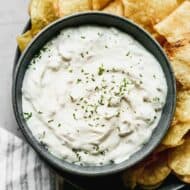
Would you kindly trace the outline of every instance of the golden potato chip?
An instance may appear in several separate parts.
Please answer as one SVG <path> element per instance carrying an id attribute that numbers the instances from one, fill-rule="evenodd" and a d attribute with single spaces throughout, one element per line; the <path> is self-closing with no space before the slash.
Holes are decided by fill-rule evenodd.
<path id="1" fill-rule="evenodd" d="M 122 178 L 125 186 L 131 189 L 134 189 L 137 185 L 137 180 L 142 174 L 144 166 L 139 164 L 140 165 L 133 166 L 135 167 L 130 168 L 123 172 Z"/>
<path id="2" fill-rule="evenodd" d="M 100 10 L 106 7 L 106 5 L 107 5 L 112 1 L 114 0 L 92 0 L 92 6 L 93 10 Z"/>
<path id="3" fill-rule="evenodd" d="M 110 3 L 110 4 L 102 10 L 105 12 L 106 12 L 114 14 L 121 16 L 124 16 L 124 12 L 123 5 L 121 1 L 122 0 L 115 0 L 115 1 Z"/>
<path id="4" fill-rule="evenodd" d="M 24 50 L 31 40 L 32 38 L 31 31 L 28 31 L 26 32 L 20 36 L 17 37 L 17 40 L 18 46 L 21 52 Z"/>
<path id="5" fill-rule="evenodd" d="M 124 8 L 124 15 L 129 18 L 135 22 L 139 24 L 150 32 L 152 33 L 153 29 L 153 26 L 158 23 L 164 18 L 170 14 L 178 5 L 179 4 L 177 0 L 152 0 L 140 0 L 142 1 L 136 0 L 123 0 Z"/>
<path id="6" fill-rule="evenodd" d="M 190 139 L 186 139 L 184 143 L 181 145 L 170 150 L 168 156 L 168 164 L 169 166 L 176 174 L 181 175 L 190 175 Z"/>
<path id="7" fill-rule="evenodd" d="M 190 2 L 188 1 L 186 1 L 180 5 L 177 9 L 166 18 L 155 26 L 155 30 L 166 38 L 168 42 L 173 43 L 171 42 L 175 42 L 184 38 L 184 34 L 186 34 L 190 32 L 190 21 L 189 23 L 190 17 Z"/>
<path id="8" fill-rule="evenodd" d="M 178 123 L 178 119 L 177 121 L 176 112 L 173 117 L 173 119 L 171 123 L 171 126 L 179 124 Z M 180 89 L 177 89 L 177 93 L 179 90 Z"/>
<path id="9" fill-rule="evenodd" d="M 41 8 L 42 0 L 32 0 L 30 4 L 29 11 L 30 16 L 31 20 L 31 23 L 32 27 L 31 27 L 33 31 L 32 30 L 33 35 L 37 34 L 40 30 L 48 24 L 42 12 Z"/>
<path id="10" fill-rule="evenodd" d="M 173 60 L 172 63 L 173 68 L 176 78 L 176 79 L 180 84 L 182 89 L 190 89 L 190 66 L 189 66 L 184 62 L 181 60 Z"/>
<path id="11" fill-rule="evenodd" d="M 180 91 L 179 93 L 178 91 L 177 97 L 176 112 L 176 116 L 178 121 L 183 122 L 190 122 L 190 91 Z"/>
<path id="12" fill-rule="evenodd" d="M 179 124 L 171 126 L 169 129 L 168 134 L 167 132 L 166 136 L 162 142 L 162 144 L 166 146 L 173 147 L 178 146 L 184 142 L 183 138 L 188 131 L 190 131 L 190 123 L 179 123 Z"/>
<path id="13" fill-rule="evenodd" d="M 183 89 L 190 89 L 190 74 L 189 76 L 190 70 L 190 53 L 189 55 L 190 47 L 190 33 L 189 35 L 185 35 L 185 39 L 183 40 L 181 40 L 171 44 L 167 43 L 165 44 L 164 48 L 172 64 L 175 74 L 177 80 L 181 85 Z"/>
<path id="14" fill-rule="evenodd" d="M 137 183 L 141 185 L 149 186 L 156 185 L 160 183 L 170 174 L 171 170 L 167 165 L 167 155 L 164 151 L 164 153 L 158 154 L 156 158 L 157 159 L 152 162 L 148 163 L 147 164 L 143 170 L 143 175 L 142 175 L 137 179 Z"/>
<path id="15" fill-rule="evenodd" d="M 29 9 L 31 19 L 31 23 L 32 27 L 31 29 L 32 35 L 35 35 L 43 28 L 48 24 L 53 21 L 59 18 L 58 0 L 32 0 Z"/>
<path id="16" fill-rule="evenodd" d="M 183 35 L 184 39 L 179 40 L 173 43 L 166 43 L 164 46 L 165 49 L 168 55 L 171 59 L 176 58 L 179 60 L 183 60 L 185 62 L 189 65 L 190 65 L 190 57 L 189 53 L 190 49 L 190 30 L 189 33 Z"/>
<path id="17" fill-rule="evenodd" d="M 61 17 L 67 15 L 68 15 L 79 12 L 91 10 L 92 8 L 91 0 L 59 0 L 59 3 L 58 3 L 60 15 Z"/>
<path id="18" fill-rule="evenodd" d="M 190 175 L 182 175 L 184 176 L 177 175 L 178 178 L 182 181 L 186 183 L 189 183 L 190 185 Z"/>

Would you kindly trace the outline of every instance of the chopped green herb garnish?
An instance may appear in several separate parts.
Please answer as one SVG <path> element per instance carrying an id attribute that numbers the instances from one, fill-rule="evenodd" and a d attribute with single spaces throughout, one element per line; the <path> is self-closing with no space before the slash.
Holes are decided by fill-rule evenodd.
<path id="1" fill-rule="evenodd" d="M 101 94 L 100 100 L 97 102 L 101 105 L 104 105 L 103 100 L 104 100 L 104 96 L 102 95 Z"/>
<path id="2" fill-rule="evenodd" d="M 120 112 L 118 112 L 116 116 L 117 117 L 121 116 L 120 115 Z"/>
<path id="3" fill-rule="evenodd" d="M 82 80 L 78 78 L 77 81 L 77 83 L 80 83 Z"/>
<path id="4" fill-rule="evenodd" d="M 84 54 L 82 53 L 80 53 L 80 55 L 83 59 L 84 58 Z"/>
<path id="5" fill-rule="evenodd" d="M 101 65 L 98 69 L 98 75 L 102 75 L 104 73 L 105 69 L 103 65 Z"/>
<path id="6" fill-rule="evenodd" d="M 25 120 L 29 120 L 32 116 L 32 112 L 27 113 L 29 112 L 27 112 L 22 113 L 24 114 L 24 118 Z"/>
<path id="7" fill-rule="evenodd" d="M 154 96 L 153 101 L 158 102 L 160 101 L 160 98 L 159 97 L 155 97 Z"/>
<path id="8" fill-rule="evenodd" d="M 71 96 L 69 96 L 72 102 L 74 102 L 74 98 Z"/>
<path id="9" fill-rule="evenodd" d="M 130 55 L 130 51 L 126 53 L 126 56 L 129 56 Z"/>
<path id="10" fill-rule="evenodd" d="M 76 121 L 76 115 L 77 114 L 73 113 L 73 117 Z"/>

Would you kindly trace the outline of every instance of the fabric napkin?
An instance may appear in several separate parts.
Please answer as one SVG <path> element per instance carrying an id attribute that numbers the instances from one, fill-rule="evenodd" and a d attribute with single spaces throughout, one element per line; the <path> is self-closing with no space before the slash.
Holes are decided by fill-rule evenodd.
<path id="1" fill-rule="evenodd" d="M 63 178 L 60 178 L 43 163 L 38 156 L 29 145 L 19 138 L 2 128 L 0 128 L 0 190 L 59 190 L 63 190 Z"/>

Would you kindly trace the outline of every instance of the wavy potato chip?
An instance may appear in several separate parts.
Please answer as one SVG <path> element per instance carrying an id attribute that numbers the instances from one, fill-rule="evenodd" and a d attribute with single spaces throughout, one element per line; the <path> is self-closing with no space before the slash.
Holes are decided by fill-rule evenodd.
<path id="1" fill-rule="evenodd" d="M 116 0 L 112 2 L 111 2 L 108 6 L 103 9 L 104 12 L 112 13 L 120 16 L 123 16 L 124 14 L 123 4 L 122 4 L 121 0 Z"/>
<path id="2" fill-rule="evenodd" d="M 170 174 L 171 170 L 168 166 L 167 163 L 167 153 L 163 152 L 165 153 L 158 154 L 156 158 L 157 159 L 152 162 L 148 163 L 147 164 L 143 170 L 143 175 L 142 175 L 137 179 L 137 183 L 141 185 L 148 186 L 156 185 L 160 183 Z"/>
<path id="3" fill-rule="evenodd" d="M 186 183 L 189 183 L 190 185 L 190 175 L 182 175 L 184 176 L 177 175 L 178 178 L 182 181 Z"/>
<path id="4" fill-rule="evenodd" d="M 131 168 L 130 168 L 123 172 L 122 178 L 125 186 L 131 189 L 134 189 L 137 185 L 137 179 L 142 176 L 142 174 L 144 167 L 142 164 L 139 164 L 135 166 Z"/>
<path id="5" fill-rule="evenodd" d="M 59 18 L 58 0 L 32 0 L 30 4 L 29 11 L 31 19 L 31 26 L 32 24 L 31 31 L 33 36 L 35 35 L 42 29 L 51 22 Z"/>
<path id="6" fill-rule="evenodd" d="M 59 1 L 58 3 L 60 15 L 60 17 L 68 15 L 79 12 L 91 10 L 92 9 L 92 5 L 91 0 L 57 0 Z"/>
<path id="7" fill-rule="evenodd" d="M 159 23 L 154 27 L 157 32 L 162 35 L 166 38 L 168 42 L 172 43 L 182 39 L 184 38 L 184 34 L 186 34 L 190 32 L 190 21 L 189 23 L 190 17 L 190 2 L 188 1 L 184 1 L 178 8 L 162 21 Z"/>
<path id="8" fill-rule="evenodd" d="M 178 92 L 177 98 L 176 115 L 178 121 L 183 122 L 190 122 L 190 91 L 182 91 Z"/>
<path id="9" fill-rule="evenodd" d="M 158 23 L 164 18 L 170 14 L 179 4 L 180 3 L 176 0 L 151 0 L 140 0 L 142 1 L 136 0 L 123 0 L 124 8 L 124 15 L 132 20 L 138 24 L 139 24 L 150 32 L 153 33 L 152 31 L 154 31 L 153 26 Z"/>
<path id="10" fill-rule="evenodd" d="M 175 75 L 176 79 L 180 84 L 182 89 L 186 90 L 190 89 L 190 77 L 189 72 L 190 74 L 190 66 L 189 66 L 184 62 L 181 60 L 174 60 L 172 61 L 171 61 Z"/>
<path id="11" fill-rule="evenodd" d="M 92 0 L 92 9 L 95 10 L 100 10 L 106 7 L 106 5 L 107 5 L 112 1 L 114 0 Z"/>
<path id="12" fill-rule="evenodd" d="M 190 34 L 186 35 L 184 40 L 180 40 L 176 42 L 171 44 L 167 43 L 164 46 L 164 48 L 172 64 L 175 74 L 177 80 L 181 85 L 183 89 L 190 89 L 190 74 L 189 76 L 190 70 L 190 56 L 189 51 L 190 53 Z"/>
<path id="13" fill-rule="evenodd" d="M 177 147 L 170 150 L 168 155 L 168 164 L 169 166 L 176 174 L 181 175 L 190 175 L 190 139 L 186 139 L 184 143 L 181 145 Z"/>
<path id="14" fill-rule="evenodd" d="M 171 126 L 169 129 L 169 130 L 164 139 L 162 142 L 163 145 L 171 147 L 179 146 L 179 145 L 183 144 L 184 141 L 183 138 L 188 132 L 189 130 L 190 132 L 190 123 L 179 123 L 179 124 Z"/>
<path id="15" fill-rule="evenodd" d="M 32 39 L 32 36 L 31 31 L 28 31 L 23 34 L 17 37 L 17 40 L 18 46 L 21 52 L 23 51 Z"/>
<path id="16" fill-rule="evenodd" d="M 183 35 L 184 39 L 176 41 L 177 42 L 171 43 L 167 43 L 164 45 L 164 49 L 165 49 L 168 55 L 171 59 L 176 59 L 181 60 L 186 63 L 190 66 L 190 57 L 189 53 L 190 49 L 190 30 L 189 33 Z"/>

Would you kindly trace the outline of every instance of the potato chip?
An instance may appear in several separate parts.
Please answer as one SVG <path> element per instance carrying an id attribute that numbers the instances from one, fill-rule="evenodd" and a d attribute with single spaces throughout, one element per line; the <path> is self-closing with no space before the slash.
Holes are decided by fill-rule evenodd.
<path id="1" fill-rule="evenodd" d="M 177 174 L 180 175 L 190 175 L 190 139 L 186 139 L 184 143 L 181 145 L 177 147 L 172 149 L 169 151 L 168 162 L 169 167 Z"/>
<path id="2" fill-rule="evenodd" d="M 166 38 L 168 42 L 172 43 L 182 39 L 184 38 L 184 34 L 186 34 L 190 32 L 190 10 L 190 2 L 188 1 L 186 1 L 180 5 L 177 9 L 166 18 L 155 26 L 156 31 L 162 35 Z"/>
<path id="3" fill-rule="evenodd" d="M 51 22 L 59 18 L 58 0 L 32 0 L 29 9 L 29 11 L 31 19 L 31 24 L 32 26 L 31 31 L 33 36 L 35 35 L 43 28 Z"/>
<path id="4" fill-rule="evenodd" d="M 190 74 L 189 76 L 190 70 L 190 66 L 188 66 L 185 62 L 181 61 L 183 60 L 171 59 L 172 66 L 174 71 L 177 82 L 179 83 L 182 89 L 186 90 L 190 89 Z"/>
<path id="5" fill-rule="evenodd" d="M 190 70 L 190 57 L 189 53 L 190 49 L 190 34 L 186 34 L 185 36 L 184 34 L 185 39 L 177 41 L 177 42 L 171 44 L 167 43 L 164 46 L 164 48 L 172 64 L 174 71 L 178 83 L 178 87 L 180 83 L 180 86 L 181 88 L 186 90 L 189 89 L 190 89 L 190 74 L 189 76 Z"/>
<path id="6" fill-rule="evenodd" d="M 178 178 L 182 181 L 186 183 L 189 183 L 190 185 L 190 175 L 182 175 L 184 176 L 177 175 Z"/>
<path id="7" fill-rule="evenodd" d="M 61 18 L 63 16 L 64 16 L 79 12 L 91 10 L 92 8 L 91 0 L 59 0 L 59 9 Z"/>
<path id="8" fill-rule="evenodd" d="M 32 39 L 31 31 L 28 31 L 26 32 L 20 36 L 17 37 L 17 41 L 20 51 L 22 52 L 26 47 Z"/>
<path id="9" fill-rule="evenodd" d="M 129 170 L 124 171 L 123 176 L 122 174 L 123 181 L 125 186 L 131 189 L 134 189 L 137 185 L 137 180 L 141 175 L 142 177 L 142 174 L 144 166 L 139 164 L 140 165 L 137 165 L 133 167 L 128 169 Z"/>
<path id="10" fill-rule="evenodd" d="M 112 1 L 114 0 L 92 0 L 92 6 L 93 10 L 100 10 L 106 7 L 106 5 L 107 5 Z"/>
<path id="11" fill-rule="evenodd" d="M 190 66 L 189 66 L 184 62 L 181 60 L 174 60 L 173 59 L 172 64 L 176 78 L 176 79 L 179 83 L 181 87 L 181 88 L 185 90 L 190 89 L 190 74 L 189 76 L 190 70 Z"/>
<path id="12" fill-rule="evenodd" d="M 122 0 L 115 0 L 115 1 L 110 3 L 110 4 L 102 10 L 105 12 L 112 13 L 120 16 L 124 16 L 124 12 L 123 5 L 121 1 Z"/>
<path id="13" fill-rule="evenodd" d="M 177 120 L 176 113 L 175 113 L 173 117 L 173 119 L 171 123 L 171 126 L 176 125 L 180 122 Z M 177 89 L 177 93 L 179 90 L 180 89 Z"/>
<path id="14" fill-rule="evenodd" d="M 168 133 L 167 132 L 166 136 L 162 142 L 162 144 L 166 146 L 173 147 L 181 145 L 184 141 L 183 138 L 188 131 L 190 131 L 190 123 L 180 123 L 176 125 L 170 127 Z"/>
<path id="15" fill-rule="evenodd" d="M 33 35 L 37 34 L 40 30 L 48 24 L 43 14 L 41 9 L 41 5 L 42 1 L 40 0 L 32 0 L 29 8 L 29 12 L 31 20 L 32 29 L 33 31 Z"/>
<path id="16" fill-rule="evenodd" d="M 149 186 L 156 185 L 160 183 L 170 174 L 171 170 L 167 165 L 167 155 L 164 151 L 164 153 L 158 154 L 156 158 L 157 159 L 152 162 L 148 163 L 147 164 L 143 170 L 143 175 L 142 175 L 137 179 L 137 183 L 141 185 Z"/>
<path id="17" fill-rule="evenodd" d="M 182 60 L 188 64 L 189 66 L 190 64 L 190 57 L 189 53 L 190 49 L 190 30 L 189 33 L 183 35 L 184 39 L 179 40 L 173 43 L 166 43 L 164 47 L 168 55 L 171 59 L 173 58 L 177 58 L 178 60 Z"/>
<path id="18" fill-rule="evenodd" d="M 190 91 L 180 91 L 179 93 L 178 91 L 177 99 L 176 116 L 178 121 L 183 122 L 190 122 Z"/>
<path id="19" fill-rule="evenodd" d="M 164 18 L 170 14 L 178 5 L 179 4 L 177 0 L 152 0 L 140 0 L 142 1 L 136 0 L 123 0 L 124 6 L 124 15 L 132 20 L 138 24 L 139 24 L 150 32 L 153 33 L 153 26 L 158 23 Z"/>

